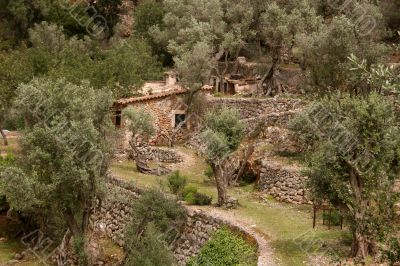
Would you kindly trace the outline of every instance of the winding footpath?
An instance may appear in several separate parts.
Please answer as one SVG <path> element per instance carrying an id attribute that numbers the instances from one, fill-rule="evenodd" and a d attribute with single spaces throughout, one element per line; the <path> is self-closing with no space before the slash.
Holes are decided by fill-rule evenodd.
<path id="1" fill-rule="evenodd" d="M 257 243 L 258 247 L 258 266 L 273 266 L 278 265 L 276 258 L 275 258 L 273 250 L 269 242 L 263 234 L 257 231 L 257 227 L 252 222 L 248 220 L 243 217 L 239 217 L 232 212 L 228 210 L 214 207 L 210 206 L 187 206 L 188 211 L 201 211 L 212 217 L 220 220 L 229 225 L 236 227 L 247 234 L 255 239 Z M 185 168 L 190 168 L 196 161 L 193 155 L 180 151 L 180 155 L 181 154 L 184 160 L 179 166 L 180 169 Z"/>

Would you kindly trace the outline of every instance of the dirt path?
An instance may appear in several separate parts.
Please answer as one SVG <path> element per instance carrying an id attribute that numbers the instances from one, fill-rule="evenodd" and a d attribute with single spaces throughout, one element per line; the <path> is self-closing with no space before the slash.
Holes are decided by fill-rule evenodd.
<path id="1" fill-rule="evenodd" d="M 182 157 L 183 161 L 179 163 L 171 164 L 170 164 L 167 166 L 173 170 L 179 170 L 188 169 L 193 166 L 196 162 L 196 158 L 191 154 L 187 152 L 183 149 L 182 148 L 178 148 L 177 151 L 178 154 Z"/>
<path id="2" fill-rule="evenodd" d="M 258 245 L 258 250 L 259 254 L 258 261 L 258 266 L 270 266 L 277 265 L 273 250 L 270 244 L 266 238 L 262 233 L 258 232 L 256 226 L 246 219 L 237 216 L 233 213 L 228 210 L 208 206 L 204 207 L 194 206 L 187 206 L 192 211 L 200 210 L 213 217 L 221 220 L 227 223 L 239 228 L 243 231 L 247 233 L 251 236 L 257 241 Z"/>
<path id="3" fill-rule="evenodd" d="M 210 206 L 203 207 L 195 206 L 187 206 L 190 211 L 200 210 L 213 217 L 221 220 L 227 223 L 239 228 L 253 237 L 257 242 L 259 247 L 258 248 L 259 255 L 258 260 L 258 266 L 270 266 L 277 265 L 273 250 L 270 244 L 266 238 L 263 234 L 259 232 L 253 222 L 246 218 L 238 216 L 234 213 L 228 210 L 223 209 Z M 178 169 L 189 168 L 196 163 L 196 159 L 193 154 L 190 154 L 181 149 L 179 151 L 185 161 L 176 165 Z"/>

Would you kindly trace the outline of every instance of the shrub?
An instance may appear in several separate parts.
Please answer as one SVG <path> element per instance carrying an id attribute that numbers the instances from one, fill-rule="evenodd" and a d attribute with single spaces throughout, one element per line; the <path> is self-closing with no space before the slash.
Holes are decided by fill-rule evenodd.
<path id="1" fill-rule="evenodd" d="M 184 199 L 188 204 L 195 205 L 195 198 L 194 195 L 196 194 L 191 192 L 187 194 L 184 198 Z"/>
<path id="2" fill-rule="evenodd" d="M 198 191 L 197 187 L 196 187 L 192 185 L 189 185 L 185 187 L 182 194 L 182 195 L 185 200 L 185 197 L 189 194 L 193 194 L 193 195 L 198 192 Z"/>
<path id="3" fill-rule="evenodd" d="M 173 174 L 168 177 L 168 186 L 172 193 L 176 195 L 178 195 L 182 193 L 184 188 L 185 188 L 187 182 L 187 178 L 185 176 L 181 175 L 179 171 L 175 171 Z"/>
<path id="4" fill-rule="evenodd" d="M 159 233 L 154 224 L 150 223 L 147 228 L 142 237 L 136 241 L 132 241 L 131 245 L 128 248 L 128 255 L 126 259 L 124 264 L 127 266 L 136 265 L 151 265 L 170 266 L 174 265 L 174 260 L 172 252 L 168 249 L 168 245 L 163 238 L 159 237 Z"/>
<path id="5" fill-rule="evenodd" d="M 248 243 L 238 234 L 226 228 L 223 228 L 218 230 L 206 244 L 202 247 L 198 256 L 193 258 L 188 262 L 187 266 L 202 266 L 211 265 L 215 266 L 236 265 L 257 265 L 257 248 L 254 246 Z"/>
<path id="6" fill-rule="evenodd" d="M 125 234 L 126 265 L 157 265 L 166 266 L 173 265 L 173 256 L 169 251 L 168 247 L 181 232 L 186 221 L 186 210 L 173 199 L 167 197 L 158 190 L 148 190 L 139 199 L 135 201 L 133 205 L 132 222 L 127 226 Z"/>
<path id="7" fill-rule="evenodd" d="M 210 205 L 212 201 L 212 197 L 210 197 L 204 194 L 200 193 L 195 193 L 194 195 L 195 205 L 199 205 L 201 206 L 206 205 Z"/>
<path id="8" fill-rule="evenodd" d="M 196 192 L 190 192 L 185 196 L 184 200 L 188 203 L 192 205 L 200 205 L 198 206 L 210 205 L 212 201 L 212 197 L 210 197 L 204 194 Z"/>

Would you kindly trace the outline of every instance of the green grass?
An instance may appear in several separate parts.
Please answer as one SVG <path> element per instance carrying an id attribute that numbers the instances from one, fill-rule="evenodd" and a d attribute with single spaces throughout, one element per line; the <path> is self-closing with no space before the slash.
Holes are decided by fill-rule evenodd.
<path id="1" fill-rule="evenodd" d="M 309 255 L 328 254 L 334 253 L 341 257 L 346 256 L 349 249 L 349 242 L 350 236 L 347 230 L 339 230 L 336 226 L 330 230 L 321 225 L 321 219 L 318 220 L 318 224 L 316 229 L 312 229 L 312 207 L 307 205 L 300 206 L 281 203 L 277 202 L 270 197 L 265 197 L 261 201 L 254 191 L 254 185 L 249 185 L 242 187 L 229 189 L 229 195 L 239 199 L 240 206 L 237 210 L 233 210 L 236 216 L 249 221 L 256 226 L 256 230 L 265 235 L 270 240 L 279 261 L 282 265 L 307 265 Z M 133 162 L 114 162 L 111 168 L 114 174 L 121 177 L 134 182 L 141 187 L 146 187 L 157 186 L 162 182 L 166 182 L 166 176 L 162 177 L 141 174 L 137 172 Z M 215 185 L 204 175 L 204 171 L 207 167 L 205 161 L 197 157 L 196 162 L 193 166 L 187 169 L 180 169 L 181 173 L 188 177 L 188 183 L 196 186 L 200 192 L 213 197 L 214 204 L 217 198 L 217 191 Z M 184 152 L 194 155 L 193 151 L 187 149 L 183 149 Z"/>

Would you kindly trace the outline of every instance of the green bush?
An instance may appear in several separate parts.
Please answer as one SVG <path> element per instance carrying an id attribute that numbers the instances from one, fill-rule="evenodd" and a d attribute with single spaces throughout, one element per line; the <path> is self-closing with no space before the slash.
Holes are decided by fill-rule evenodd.
<path id="1" fill-rule="evenodd" d="M 188 204 L 195 205 L 195 196 L 194 198 L 195 193 L 191 192 L 187 194 L 186 195 L 184 198 L 184 202 L 185 200 Z"/>
<path id="2" fill-rule="evenodd" d="M 206 205 L 210 205 L 212 201 L 212 197 L 210 197 L 204 194 L 200 193 L 195 193 L 194 196 L 195 205 L 199 205 L 201 206 Z"/>
<path id="3" fill-rule="evenodd" d="M 132 241 L 128 251 L 129 256 L 127 256 L 124 265 L 128 266 L 137 265 L 152 266 L 150 265 L 165 266 L 170 266 L 174 265 L 174 258 L 172 252 L 169 250 L 168 245 L 164 239 L 160 237 L 158 231 L 153 223 L 150 223 L 147 228 L 142 237 L 136 241 Z"/>
<path id="4" fill-rule="evenodd" d="M 127 226 L 125 234 L 125 242 L 126 258 L 125 265 L 158 265 L 165 266 L 174 265 L 173 260 L 173 256 L 168 247 L 173 241 L 183 230 L 186 220 L 186 211 L 183 206 L 177 203 L 175 199 L 168 197 L 158 190 L 153 189 L 145 192 L 140 198 L 133 203 L 132 221 Z"/>
<path id="5" fill-rule="evenodd" d="M 212 237 L 201 249 L 199 254 L 188 262 L 187 266 L 206 266 L 211 265 L 215 266 L 238 265 L 244 265 L 248 266 L 257 265 L 257 248 L 254 246 L 248 243 L 238 234 L 226 228 L 221 228 Z"/>
<path id="6" fill-rule="evenodd" d="M 198 192 L 198 191 L 197 187 L 196 187 L 192 185 L 187 185 L 184 189 L 182 195 L 184 199 L 185 199 L 188 194 L 193 194 L 193 195 Z"/>
<path id="7" fill-rule="evenodd" d="M 212 197 L 210 197 L 204 194 L 196 192 L 189 192 L 184 198 L 184 200 L 188 203 L 192 205 L 200 205 L 198 206 L 210 205 L 212 201 Z"/>
<path id="8" fill-rule="evenodd" d="M 171 174 L 168 178 L 168 186 L 172 193 L 176 195 L 180 195 L 185 187 L 187 182 L 187 177 L 181 175 L 179 171 L 175 171 L 175 172 Z"/>

